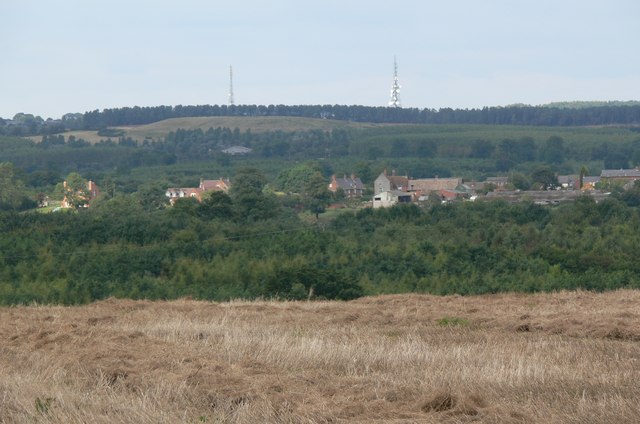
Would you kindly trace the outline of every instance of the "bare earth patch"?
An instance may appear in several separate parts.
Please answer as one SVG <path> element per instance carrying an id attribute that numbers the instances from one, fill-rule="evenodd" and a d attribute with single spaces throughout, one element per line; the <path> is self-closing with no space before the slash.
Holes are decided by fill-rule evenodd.
<path id="1" fill-rule="evenodd" d="M 192 301 L 154 302 L 111 299 L 80 307 L 39 306 L 0 308 L 0 423 L 260 423 L 339 423 L 343 422 L 416 423 L 597 423 L 640 422 L 640 291 L 623 290 L 609 293 L 569 292 L 530 295 L 512 294 L 473 297 L 406 295 L 365 298 L 350 302 L 248 302 L 214 303 Z"/>

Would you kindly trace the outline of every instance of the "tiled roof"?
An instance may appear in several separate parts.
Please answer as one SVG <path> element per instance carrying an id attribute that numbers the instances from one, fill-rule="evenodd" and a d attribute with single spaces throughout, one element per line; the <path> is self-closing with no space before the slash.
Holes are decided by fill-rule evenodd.
<path id="1" fill-rule="evenodd" d="M 399 176 L 387 176 L 393 187 L 394 186 L 398 188 L 403 187 L 407 188 L 408 184 L 408 180 L 409 181 L 407 177 Z"/>
<path id="2" fill-rule="evenodd" d="M 344 177 L 346 178 L 336 178 L 336 182 L 339 188 L 341 188 L 344 190 L 364 190 L 364 185 L 358 177 L 354 178 Z"/>
<path id="3" fill-rule="evenodd" d="M 621 169 L 617 170 L 611 169 L 602 170 L 601 175 L 602 178 L 640 178 L 640 170 L 636 169 Z"/>
<path id="4" fill-rule="evenodd" d="M 230 184 L 228 180 L 221 179 L 217 180 L 202 180 L 199 187 L 205 191 L 214 190 L 221 191 L 225 191 L 229 189 Z"/>
<path id="5" fill-rule="evenodd" d="M 425 192 L 443 190 L 453 190 L 463 182 L 460 178 L 433 178 L 431 179 L 421 179 L 409 180 L 408 185 L 409 183 L 408 189 L 416 191 L 420 191 Z"/>

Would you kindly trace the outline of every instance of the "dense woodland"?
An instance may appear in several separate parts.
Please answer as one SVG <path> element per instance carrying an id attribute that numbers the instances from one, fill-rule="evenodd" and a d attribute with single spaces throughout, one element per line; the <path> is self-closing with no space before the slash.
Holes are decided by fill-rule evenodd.
<path id="1" fill-rule="evenodd" d="M 385 210 L 360 209 L 356 201 L 343 211 L 323 213 L 331 202 L 340 201 L 340 193 L 331 196 L 325 188 L 332 174 L 357 174 L 368 186 L 384 168 L 417 178 L 456 176 L 472 181 L 498 175 L 509 176 L 514 189 L 540 188 L 542 179 L 565 173 L 596 175 L 604 168 L 625 168 L 640 165 L 640 135 L 633 126 L 577 127 L 494 125 L 397 125 L 360 129 L 254 132 L 222 127 L 205 130 L 178 129 L 159 139 L 132 140 L 113 128 L 100 128 L 101 141 L 94 144 L 67 134 L 44 131 L 36 124 L 27 132 L 43 134 L 38 137 L 0 136 L 0 304 L 32 302 L 82 303 L 110 296 L 161 299 L 184 296 L 220 300 L 240 297 L 349 299 L 367 294 L 413 292 L 465 294 L 581 288 L 597 290 L 639 286 L 637 263 L 632 255 L 640 245 L 640 186 L 627 191 L 614 187 L 610 199 L 597 204 L 588 197 L 554 207 L 522 203 L 513 205 L 500 201 L 396 207 Z M 148 122 L 175 114 L 198 114 L 189 108 L 125 108 L 65 116 L 65 129 Z M 87 208 L 46 214 L 35 208 L 44 198 L 61 199 L 64 181 L 96 181 L 103 194 Z M 202 203 L 186 200 L 170 207 L 164 194 L 167 187 L 195 187 L 201 178 L 231 177 L 232 191 L 207 197 Z M 220 151 L 235 144 L 252 148 L 247 156 L 227 156 Z M 312 113 L 339 119 L 359 108 L 336 109 L 326 116 L 321 108 Z M 621 107 L 631 117 L 635 106 L 608 106 L 609 117 Z M 361 113 L 386 112 L 406 113 L 385 108 L 363 108 Z M 220 106 L 217 113 L 250 114 Z M 302 109 L 289 106 L 286 113 L 303 115 Z M 567 111 L 589 114 L 593 107 Z"/>
<path id="2" fill-rule="evenodd" d="M 180 201 L 172 208 L 148 210 L 140 197 L 117 196 L 75 213 L 0 213 L 0 303 L 11 304 L 29 302 L 82 303 L 111 296 L 157 299 L 191 296 L 198 299 L 265 298 L 305 299 L 310 298 L 348 299 L 369 294 L 414 292 L 444 294 L 464 294 L 571 289 L 607 290 L 623 287 L 640 288 L 640 267 L 634 253 L 640 249 L 640 189 L 596 204 L 588 197 L 552 208 L 526 203 L 511 205 L 501 201 L 437 205 L 424 209 L 411 205 L 377 210 L 367 209 L 339 214 L 334 220 L 317 223 L 302 220 L 294 210 L 260 189 L 256 171 L 244 170 L 238 178 L 255 182 L 228 195 L 218 194 L 200 204 L 194 201 Z"/>

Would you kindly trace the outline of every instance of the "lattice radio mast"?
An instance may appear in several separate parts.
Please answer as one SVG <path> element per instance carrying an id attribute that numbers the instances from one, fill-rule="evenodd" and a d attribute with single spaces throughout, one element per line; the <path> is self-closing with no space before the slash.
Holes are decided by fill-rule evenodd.
<path id="1" fill-rule="evenodd" d="M 233 84 L 233 73 L 232 66 L 230 66 L 229 81 L 229 88 L 228 101 L 229 105 L 234 105 L 234 101 Z"/>
<path id="2" fill-rule="evenodd" d="M 391 107 L 400 108 L 401 104 L 399 95 L 401 87 L 398 80 L 398 68 L 396 58 L 394 55 L 394 78 L 392 87 L 391 92 L 390 100 L 388 104 Z"/>

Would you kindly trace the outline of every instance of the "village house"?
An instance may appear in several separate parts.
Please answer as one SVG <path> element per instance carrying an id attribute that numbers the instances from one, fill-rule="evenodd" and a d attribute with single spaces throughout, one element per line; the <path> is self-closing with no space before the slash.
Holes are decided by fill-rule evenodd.
<path id="1" fill-rule="evenodd" d="M 405 177 L 395 175 L 395 171 L 392 171 L 392 176 L 388 176 L 386 168 L 376 179 L 374 182 L 374 192 L 376 195 L 380 193 L 387 192 L 395 190 L 404 192 L 408 191 L 409 183 L 409 179 L 406 175 Z"/>
<path id="2" fill-rule="evenodd" d="M 231 184 L 229 180 L 221 178 L 217 180 L 207 180 L 201 179 L 200 182 L 199 187 L 195 188 L 168 188 L 165 194 L 173 205 L 178 199 L 185 198 L 194 198 L 200 202 L 202 201 L 202 195 L 206 192 L 215 191 L 228 192 Z"/>
<path id="3" fill-rule="evenodd" d="M 90 203 L 96 198 L 100 195 L 100 191 L 97 185 L 93 181 L 89 180 L 86 185 L 86 189 L 78 192 L 77 198 L 83 202 L 82 206 L 86 208 L 89 207 Z M 61 203 L 60 207 L 66 209 L 78 206 L 77 205 L 73 205 L 71 200 L 65 195 Z M 68 186 L 67 181 L 64 181 L 63 184 L 66 192 Z"/>
<path id="4" fill-rule="evenodd" d="M 409 189 L 408 191 L 412 193 L 414 201 L 423 200 L 429 197 L 429 194 L 436 193 L 442 197 L 443 195 L 443 191 L 453 192 L 462 186 L 462 178 L 439 178 L 418 179 L 411 179 L 408 181 Z M 448 194 L 447 197 L 451 197 Z"/>
<path id="5" fill-rule="evenodd" d="M 584 176 L 583 179 L 582 190 L 595 190 L 596 188 L 596 183 L 597 185 L 600 181 L 600 177 L 598 176 Z"/>
<path id="6" fill-rule="evenodd" d="M 373 196 L 373 208 L 390 207 L 398 203 L 411 203 L 412 199 L 412 195 L 406 192 L 397 190 L 392 190 L 379 193 Z"/>
<path id="7" fill-rule="evenodd" d="M 560 175 L 556 178 L 558 178 L 558 182 L 561 188 L 564 189 L 572 190 L 576 189 L 580 189 L 580 175 Z"/>
<path id="8" fill-rule="evenodd" d="M 358 198 L 363 196 L 364 192 L 364 186 L 361 180 L 353 174 L 349 178 L 345 174 L 343 178 L 338 178 L 333 174 L 332 179 L 328 187 L 329 191 L 335 193 L 341 188 L 345 194 L 345 197 L 350 198 Z"/>
<path id="9" fill-rule="evenodd" d="M 604 183 L 620 183 L 625 184 L 632 183 L 637 180 L 640 180 L 640 169 L 621 169 L 617 170 L 611 169 L 605 169 L 601 171 L 600 181 Z"/>

